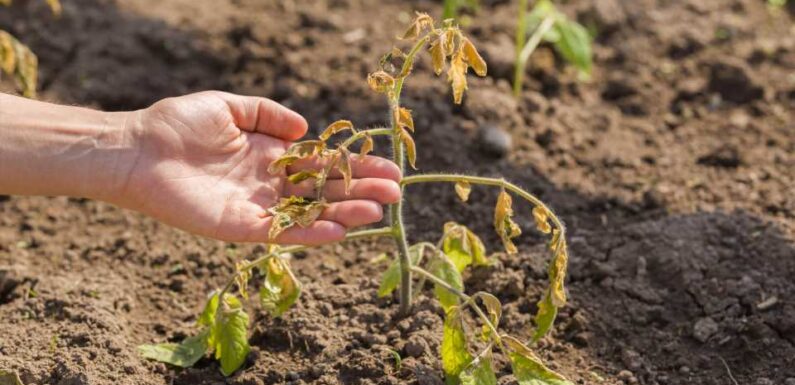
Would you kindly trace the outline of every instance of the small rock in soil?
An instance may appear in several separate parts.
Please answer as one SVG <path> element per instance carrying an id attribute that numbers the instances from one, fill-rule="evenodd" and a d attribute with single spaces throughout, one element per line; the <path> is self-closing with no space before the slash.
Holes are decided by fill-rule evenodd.
<path id="1" fill-rule="evenodd" d="M 16 271 L 11 268 L 2 267 L 0 270 L 0 303 L 6 302 L 7 298 L 12 292 L 21 282 Z"/>
<path id="2" fill-rule="evenodd" d="M 697 164 L 723 168 L 736 168 L 743 163 L 738 150 L 732 146 L 723 146 L 697 159 Z"/>
<path id="3" fill-rule="evenodd" d="M 623 370 L 619 372 L 617 376 L 619 380 L 621 380 L 625 382 L 634 382 L 635 378 L 634 374 L 631 371 L 627 370 Z"/>
<path id="4" fill-rule="evenodd" d="M 428 345 L 424 338 L 417 335 L 412 335 L 408 340 L 405 345 L 403 350 L 405 355 L 411 357 L 418 358 L 424 355 L 424 354 L 428 349 Z"/>
<path id="5" fill-rule="evenodd" d="M 763 98 L 764 90 L 753 77 L 750 69 L 747 64 L 740 60 L 727 58 L 715 63 L 711 66 L 710 77 L 708 87 L 710 91 L 720 94 L 723 100 L 742 104 Z"/>
<path id="6" fill-rule="evenodd" d="M 512 138 L 508 133 L 497 126 L 492 124 L 487 124 L 480 127 L 479 138 L 479 148 L 486 154 L 498 157 L 504 157 L 511 151 L 512 145 Z"/>
<path id="7" fill-rule="evenodd" d="M 718 332 L 719 326 L 711 317 L 706 317 L 701 319 L 696 322 L 693 328 L 693 337 L 700 342 L 705 343 L 710 337 Z"/>
<path id="8" fill-rule="evenodd" d="M 621 355 L 622 361 L 627 368 L 631 370 L 637 370 L 641 368 L 642 364 L 641 357 L 639 353 L 631 349 L 623 349 Z"/>

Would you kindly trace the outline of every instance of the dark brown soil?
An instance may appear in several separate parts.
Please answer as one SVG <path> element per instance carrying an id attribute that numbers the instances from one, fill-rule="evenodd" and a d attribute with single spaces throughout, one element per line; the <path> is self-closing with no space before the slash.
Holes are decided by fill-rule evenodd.
<path id="1" fill-rule="evenodd" d="M 771 11 L 763 0 L 578 0 L 565 3 L 564 11 L 599 30 L 593 79 L 582 84 L 546 46 L 534 56 L 527 89 L 518 101 L 509 97 L 514 2 L 487 0 L 468 28 L 490 65 L 490 78 L 472 80 L 463 108 L 452 106 L 445 83 L 429 74 L 427 61 L 421 61 L 408 85 L 404 104 L 415 110 L 420 168 L 505 176 L 547 200 L 568 224 L 571 249 L 569 290 L 572 298 L 552 336 L 542 341 L 540 353 L 578 384 L 734 384 L 795 384 L 795 27 L 787 10 Z M 179 370 L 138 358 L 135 347 L 142 343 L 179 340 L 189 333 L 206 294 L 226 280 L 236 258 L 253 256 L 261 246 L 224 244 L 187 235 L 136 214 L 91 201 L 60 198 L 0 197 L 0 367 L 18 372 L 26 384 L 403 384 L 443 384 L 438 356 L 442 313 L 433 300 L 422 295 L 411 318 L 397 319 L 395 302 L 375 298 L 380 266 L 368 262 L 390 246 L 387 241 L 328 246 L 296 257 L 294 263 L 306 290 L 297 307 L 277 321 L 258 311 L 253 318 L 252 353 L 243 370 L 224 380 L 215 362 L 203 358 L 194 369 Z M 269 2 L 250 0 L 64 0 L 64 17 L 52 20 L 42 1 L 19 1 L 11 9 L 0 9 L 0 25 L 30 45 L 40 57 L 42 98 L 115 110 L 143 107 L 162 97 L 211 88 L 271 97 L 303 113 L 316 129 L 337 118 L 351 118 L 360 126 L 382 124 L 385 104 L 362 81 L 415 8 L 439 14 L 439 2 L 342 0 Z M 520 209 L 520 224 L 526 229 L 516 258 L 497 253 L 498 266 L 473 272 L 466 282 L 469 290 L 491 290 L 505 303 L 505 330 L 526 337 L 544 279 L 544 240 L 533 233 L 529 209 Z M 449 186 L 410 187 L 407 222 L 415 240 L 434 240 L 448 218 L 471 224 L 494 251 L 500 249 L 489 225 L 495 192 L 476 188 L 468 204 L 460 204 Z M 514 146 L 506 158 L 495 157 L 480 129 L 489 125 L 509 132 Z M 390 348 L 405 358 L 397 369 Z M 502 370 L 500 384 L 513 383 L 509 373 Z"/>

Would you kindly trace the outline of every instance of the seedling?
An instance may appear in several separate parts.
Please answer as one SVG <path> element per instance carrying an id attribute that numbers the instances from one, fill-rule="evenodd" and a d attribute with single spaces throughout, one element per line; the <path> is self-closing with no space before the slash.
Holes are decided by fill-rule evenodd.
<path id="1" fill-rule="evenodd" d="M 4 73 L 15 78 L 18 87 L 25 97 L 35 98 L 36 92 L 38 65 L 38 60 L 35 54 L 26 46 L 19 41 L 6 31 L 0 30 L 0 76 Z M 58 17 L 61 13 L 62 9 L 59 0 L 46 0 L 52 12 Z M 10 6 L 13 0 L 0 0 L 0 5 L 5 6 Z"/>
<path id="2" fill-rule="evenodd" d="M 471 266 L 488 266 L 492 263 L 480 238 L 464 225 L 452 222 L 445 223 L 443 234 L 435 243 L 425 242 L 409 245 L 404 229 L 402 201 L 390 206 L 390 226 L 348 233 L 347 239 L 379 236 L 392 238 L 395 243 L 394 259 L 384 273 L 378 291 L 378 296 L 385 297 L 399 290 L 399 315 L 410 316 L 413 282 L 416 277 L 418 290 L 430 282 L 445 314 L 441 358 L 445 375 L 451 384 L 496 384 L 491 351 L 498 349 L 510 359 L 514 374 L 521 384 L 570 384 L 565 378 L 546 367 L 526 343 L 500 331 L 501 304 L 495 296 L 485 292 L 466 294 L 461 273 Z M 368 75 L 368 86 L 388 99 L 391 127 L 359 130 L 348 120 L 334 122 L 320 134 L 319 139 L 295 143 L 278 159 L 269 165 L 270 173 L 284 173 L 287 166 L 301 159 L 315 157 L 323 161 L 319 169 L 289 175 L 289 183 L 314 183 L 316 194 L 314 199 L 295 197 L 285 198 L 266 214 L 273 217 L 269 235 L 272 240 L 283 231 L 294 226 L 307 226 L 317 218 L 327 205 L 322 192 L 329 174 L 335 170 L 343 175 L 346 186 L 350 185 L 352 164 L 375 149 L 373 137 L 382 135 L 391 138 L 393 160 L 403 171 L 406 160 L 415 169 L 417 150 L 412 135 L 415 129 L 411 111 L 400 104 L 403 86 L 420 54 L 429 51 L 434 72 L 438 75 L 445 71 L 452 88 L 454 103 L 460 103 L 467 86 L 467 72 L 471 67 L 477 75 L 486 76 L 487 67 L 473 44 L 450 19 L 437 26 L 427 14 L 419 13 L 401 39 L 412 44 L 408 52 L 395 48 L 380 60 L 380 69 Z M 259 302 L 272 317 L 279 317 L 293 305 L 300 295 L 301 284 L 290 269 L 288 255 L 306 248 L 302 246 L 269 246 L 264 255 L 253 260 L 240 262 L 235 273 L 223 288 L 212 293 L 198 320 L 199 332 L 178 344 L 145 345 L 140 347 L 142 356 L 184 367 L 192 365 L 209 351 L 214 351 L 224 375 L 229 375 L 242 365 L 249 350 L 247 331 L 249 319 L 245 306 L 252 269 L 259 269 L 265 277 L 259 291 Z M 531 343 L 538 341 L 549 331 L 559 309 L 567 301 L 564 283 L 568 259 L 564 226 L 548 207 L 532 194 L 503 179 L 451 174 L 417 174 L 401 178 L 402 186 L 424 183 L 449 183 L 461 200 L 467 201 L 473 185 L 491 186 L 500 189 L 492 222 L 508 254 L 517 254 L 517 248 L 512 240 L 521 234 L 521 229 L 514 221 L 513 200 L 516 196 L 530 203 L 537 229 L 550 236 L 549 285 L 539 303 Z M 479 332 L 481 342 L 476 345 L 464 326 L 466 315 L 474 315 L 481 325 Z M 335 147 L 328 146 L 330 137 L 346 131 L 350 135 Z M 358 143 L 358 158 L 351 148 Z M 240 294 L 231 293 L 235 286 Z M 470 352 L 479 347 L 475 355 Z"/>
<path id="3" fill-rule="evenodd" d="M 552 43 L 556 50 L 564 59 L 578 70 L 581 78 L 586 78 L 590 75 L 592 64 L 592 57 L 591 38 L 585 27 L 575 21 L 569 19 L 562 13 L 557 10 L 551 0 L 538 0 L 529 14 L 527 12 L 527 0 L 519 0 L 519 10 L 517 22 L 515 47 L 516 51 L 515 69 L 513 91 L 516 96 L 520 95 L 524 77 L 525 67 L 529 58 L 538 46 L 542 40 Z M 529 30 L 533 32 L 528 37 Z"/>

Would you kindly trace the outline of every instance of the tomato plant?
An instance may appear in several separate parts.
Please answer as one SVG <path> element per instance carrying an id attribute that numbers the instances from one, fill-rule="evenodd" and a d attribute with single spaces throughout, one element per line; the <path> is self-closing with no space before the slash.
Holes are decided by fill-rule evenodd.
<path id="1" fill-rule="evenodd" d="M 549 285 L 539 303 L 532 339 L 526 343 L 501 331 L 499 327 L 502 314 L 501 302 L 493 295 L 482 291 L 467 295 L 461 273 L 471 266 L 487 266 L 492 264 L 481 239 L 464 225 L 453 222 L 445 223 L 441 239 L 408 245 L 403 221 L 402 201 L 390 206 L 390 226 L 348 233 L 347 239 L 378 236 L 393 238 L 395 244 L 394 259 L 383 275 L 377 295 L 384 297 L 399 291 L 399 315 L 410 316 L 414 279 L 420 290 L 429 282 L 445 314 L 440 359 L 449 384 L 497 384 L 492 355 L 497 348 L 510 360 L 515 377 L 522 384 L 570 384 L 564 377 L 545 366 L 528 345 L 537 341 L 550 330 L 559 309 L 567 300 L 564 284 L 568 259 L 564 226 L 546 205 L 530 193 L 504 179 L 452 174 L 415 174 L 402 177 L 402 187 L 420 183 L 449 183 L 461 200 L 467 201 L 474 185 L 495 187 L 500 190 L 495 206 L 493 224 L 508 254 L 519 252 L 513 240 L 522 233 L 514 219 L 513 198 L 517 197 L 531 204 L 536 227 L 540 232 L 550 235 L 549 247 L 552 257 L 548 267 Z M 455 103 L 460 103 L 467 88 L 467 73 L 470 68 L 479 76 L 486 76 L 487 66 L 470 39 L 449 19 L 438 25 L 427 14 L 419 13 L 400 39 L 411 43 L 408 52 L 395 47 L 381 59 L 379 69 L 368 75 L 367 82 L 372 90 L 385 96 L 389 103 L 390 127 L 357 130 L 351 121 L 343 120 L 332 123 L 316 139 L 295 143 L 268 167 L 270 173 L 284 173 L 287 166 L 301 159 L 320 158 L 318 169 L 288 175 L 289 183 L 313 183 L 316 193 L 313 199 L 298 197 L 284 198 L 267 212 L 274 217 L 268 235 L 273 240 L 283 231 L 294 226 L 308 226 L 320 215 L 327 205 L 322 191 L 331 171 L 342 173 L 347 188 L 350 183 L 352 163 L 374 150 L 374 136 L 387 136 L 391 139 L 393 160 L 403 171 L 406 162 L 415 169 L 417 151 L 412 135 L 416 129 L 411 111 L 401 105 L 401 92 L 420 54 L 428 51 L 435 74 L 446 73 Z M 259 269 L 265 277 L 259 288 L 259 303 L 272 317 L 279 317 L 293 305 L 300 296 L 301 284 L 290 268 L 288 254 L 306 249 L 302 246 L 283 247 L 270 245 L 264 255 L 253 260 L 240 262 L 234 274 L 223 288 L 212 293 L 197 321 L 198 333 L 177 344 L 144 345 L 139 348 L 143 356 L 181 366 L 191 366 L 209 351 L 219 360 L 222 373 L 228 376 L 242 365 L 250 349 L 247 338 L 249 318 L 245 308 L 252 269 Z M 464 317 L 472 314 L 482 326 L 478 331 L 482 344 L 476 344 L 464 326 Z M 330 138 L 344 132 L 350 135 L 335 146 L 329 145 Z M 351 154 L 358 144 L 358 157 Z"/>

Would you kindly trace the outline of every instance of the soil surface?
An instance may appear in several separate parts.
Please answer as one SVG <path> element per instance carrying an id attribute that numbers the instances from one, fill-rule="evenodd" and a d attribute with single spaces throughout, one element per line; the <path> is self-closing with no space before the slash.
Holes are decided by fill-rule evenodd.
<path id="1" fill-rule="evenodd" d="M 514 1 L 484 0 L 466 27 L 489 64 L 490 76 L 473 80 L 462 107 L 453 106 L 445 81 L 432 77 L 427 58 L 420 61 L 406 87 L 404 104 L 415 111 L 420 171 L 454 171 L 508 178 L 546 200 L 567 223 L 571 248 L 570 300 L 551 336 L 542 340 L 539 353 L 577 384 L 795 384 L 795 32 L 792 9 L 771 10 L 763 0 L 572 0 L 562 9 L 597 31 L 593 79 L 582 83 L 546 45 L 532 57 L 527 86 L 518 101 L 510 96 Z M 254 257 L 263 246 L 226 244 L 185 234 L 139 215 L 97 202 L 67 198 L 0 197 L 0 367 L 18 372 L 25 384 L 93 385 L 128 384 L 443 384 L 438 353 L 442 327 L 441 309 L 429 295 L 420 296 L 412 318 L 398 319 L 394 300 L 375 297 L 382 266 L 369 261 L 390 247 L 387 241 L 366 241 L 325 247 L 295 256 L 293 264 L 306 289 L 297 307 L 278 320 L 257 309 L 253 318 L 252 353 L 242 370 L 225 379 L 209 357 L 185 371 L 138 358 L 138 344 L 179 340 L 190 333 L 206 294 L 226 281 L 236 259 Z M 441 6 L 432 1 L 64 0 L 64 16 L 54 20 L 43 1 L 20 1 L 0 12 L 0 26 L 30 45 L 40 58 L 42 99 L 113 110 L 141 108 L 163 97 L 212 88 L 273 98 L 304 114 L 315 131 L 333 120 L 350 117 L 359 127 L 383 124 L 386 103 L 367 89 L 364 79 L 416 8 L 438 17 Z M 524 229 L 518 256 L 494 255 L 501 263 L 466 276 L 467 291 L 488 290 L 504 301 L 504 330 L 526 338 L 545 277 L 544 238 L 534 233 L 529 208 L 519 208 L 519 221 Z M 435 239 L 448 219 L 470 224 L 492 250 L 501 251 L 490 224 L 496 191 L 476 187 L 467 205 L 459 202 L 448 184 L 409 187 L 408 226 L 413 241 Z M 508 369 L 499 371 L 500 384 L 515 383 Z M 390 349 L 404 357 L 398 368 Z"/>

